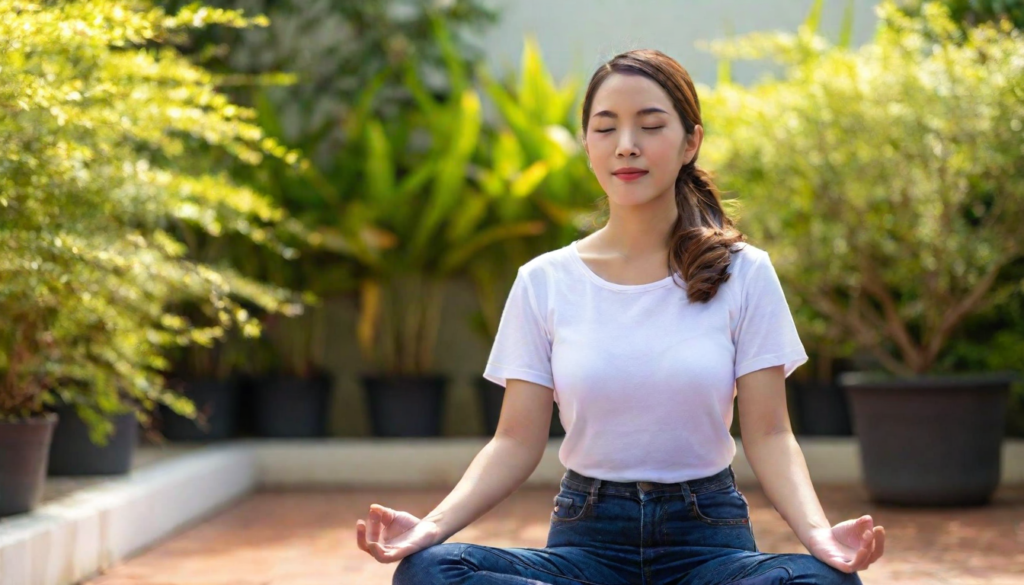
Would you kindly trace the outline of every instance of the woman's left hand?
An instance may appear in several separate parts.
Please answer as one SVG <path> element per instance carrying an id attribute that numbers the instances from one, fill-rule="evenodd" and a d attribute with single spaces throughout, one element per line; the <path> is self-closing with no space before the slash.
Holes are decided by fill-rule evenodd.
<path id="1" fill-rule="evenodd" d="M 830 528 L 820 528 L 811 530 L 807 535 L 805 545 L 814 557 L 831 566 L 845 573 L 852 573 L 866 569 L 884 553 L 885 533 L 883 526 L 874 526 L 870 514 L 859 518 L 841 522 Z"/>

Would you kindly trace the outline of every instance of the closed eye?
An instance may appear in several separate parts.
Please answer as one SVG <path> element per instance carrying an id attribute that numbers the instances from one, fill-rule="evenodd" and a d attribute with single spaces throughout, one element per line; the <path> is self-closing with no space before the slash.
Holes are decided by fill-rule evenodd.
<path id="1" fill-rule="evenodd" d="M 659 126 L 657 127 L 642 127 L 642 129 L 647 130 L 656 130 L 666 127 L 664 126 Z M 610 132 L 614 130 L 614 128 L 610 129 L 600 130 L 595 130 L 595 132 L 602 133 L 606 133 Z"/>

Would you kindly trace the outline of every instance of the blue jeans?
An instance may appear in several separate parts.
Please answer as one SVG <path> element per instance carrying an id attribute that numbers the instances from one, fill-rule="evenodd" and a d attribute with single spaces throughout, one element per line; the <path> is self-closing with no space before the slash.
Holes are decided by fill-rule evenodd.
<path id="1" fill-rule="evenodd" d="M 543 548 L 502 548 L 462 543 L 441 543 L 400 560 L 393 577 L 393 585 L 780 585 L 784 584 L 863 585 L 857 574 L 847 574 L 829 566 L 809 554 L 772 554 L 759 552 L 754 540 L 746 499 L 736 486 L 731 466 L 712 476 L 680 483 L 602 481 L 567 470 L 554 499 L 547 545 Z"/>

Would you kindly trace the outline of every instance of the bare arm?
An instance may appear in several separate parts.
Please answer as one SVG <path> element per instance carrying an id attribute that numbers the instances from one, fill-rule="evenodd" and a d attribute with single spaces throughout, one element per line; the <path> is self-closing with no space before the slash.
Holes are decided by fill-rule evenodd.
<path id="1" fill-rule="evenodd" d="M 436 523 L 441 533 L 437 543 L 442 543 L 483 515 L 518 489 L 534 471 L 542 458 L 548 438 L 553 404 L 552 389 L 547 387 L 522 380 L 510 379 L 507 384 L 497 430 L 494 437 L 474 459 L 455 488 L 437 507 L 422 519 Z"/>
<path id="2" fill-rule="evenodd" d="M 749 373 L 737 379 L 743 447 L 752 468 L 769 500 L 812 555 L 827 564 L 845 573 L 852 573 L 867 568 L 884 553 L 885 533 L 883 526 L 875 526 L 872 516 L 868 515 L 831 525 L 815 492 L 802 451 L 793 433 L 786 408 L 785 379 L 782 365 Z"/>
<path id="3" fill-rule="evenodd" d="M 806 547 L 808 531 L 817 528 L 827 528 L 831 526 L 820 503 L 811 481 L 805 459 L 793 433 L 786 406 L 785 383 L 782 365 L 749 373 L 737 380 L 741 436 L 745 454 L 765 494 Z"/>

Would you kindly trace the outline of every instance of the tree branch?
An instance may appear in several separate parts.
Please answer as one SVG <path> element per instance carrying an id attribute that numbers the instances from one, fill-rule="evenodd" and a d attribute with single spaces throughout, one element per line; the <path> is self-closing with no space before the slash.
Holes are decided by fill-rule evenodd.
<path id="1" fill-rule="evenodd" d="M 810 292 L 806 297 L 819 311 L 845 325 L 854 335 L 859 344 L 873 354 L 885 368 L 894 373 L 901 374 L 911 374 L 912 370 L 889 354 L 880 347 L 880 339 L 878 333 L 878 329 L 864 323 L 855 312 L 853 304 L 850 305 L 851 312 L 843 311 L 835 301 L 826 294 Z"/>
<path id="2" fill-rule="evenodd" d="M 920 372 L 923 350 L 913 340 L 903 320 L 900 316 L 896 304 L 884 282 L 878 274 L 869 256 L 861 254 L 861 272 L 864 278 L 863 282 L 865 290 L 875 297 L 882 306 L 885 318 L 885 329 L 889 332 L 900 349 L 906 363 L 912 370 Z"/>
<path id="3" fill-rule="evenodd" d="M 926 340 L 927 351 L 926 358 L 929 363 L 935 359 L 945 344 L 952 330 L 962 321 L 965 316 L 975 310 L 983 301 L 995 282 L 1002 268 L 1016 257 L 1017 244 L 1011 242 L 1009 249 L 1002 262 L 996 262 L 963 299 L 958 303 L 949 308 L 943 316 L 941 324 L 930 339 Z"/>

